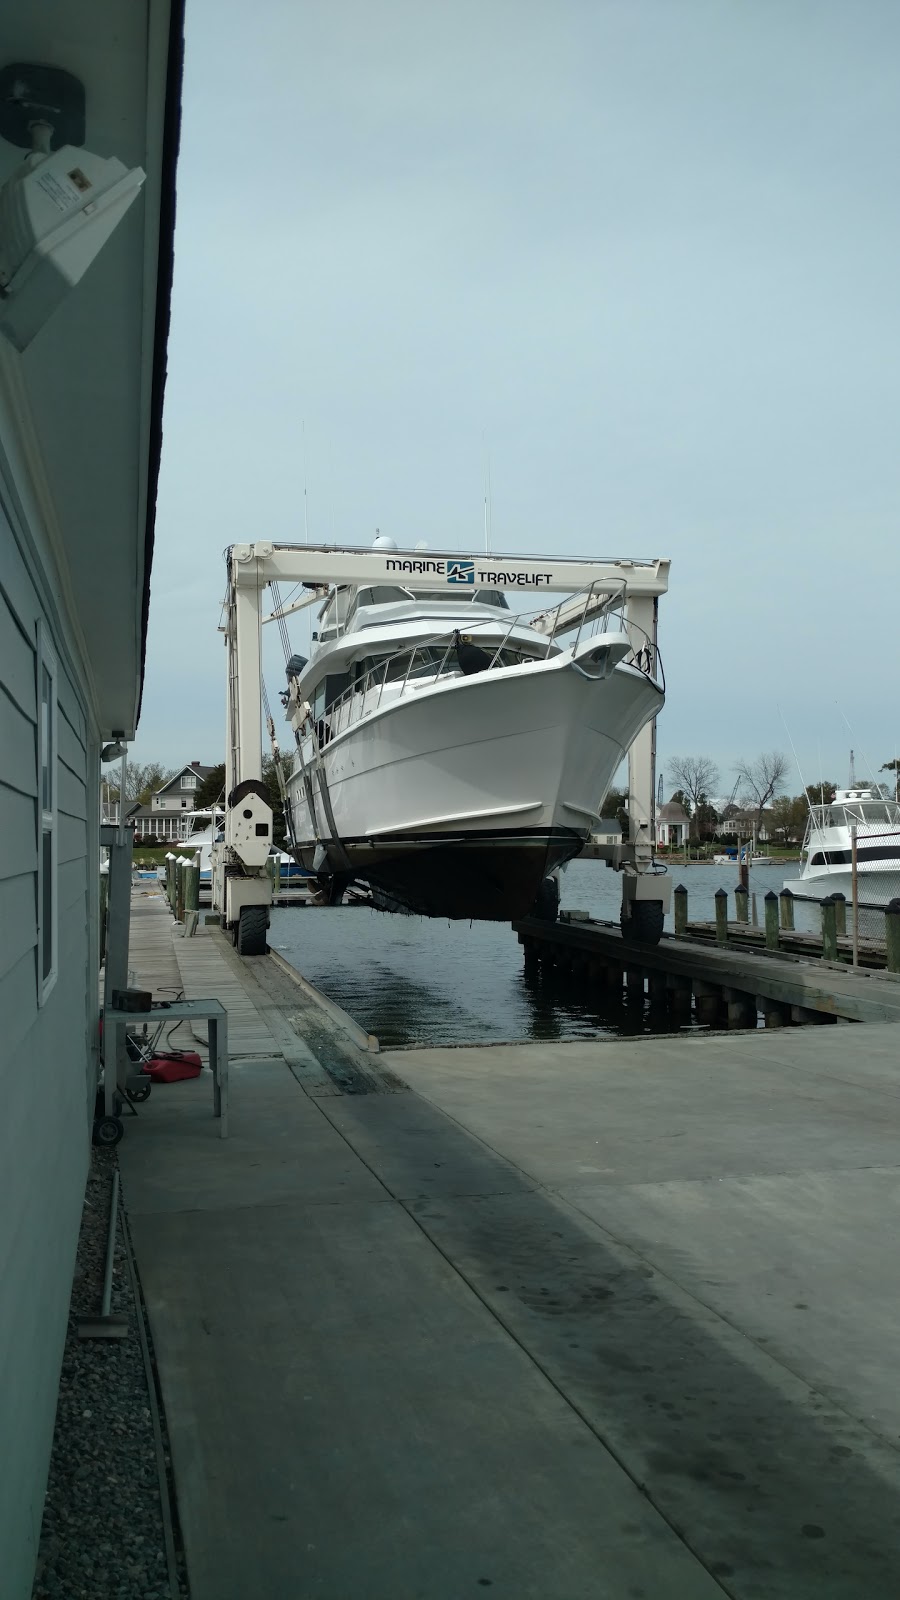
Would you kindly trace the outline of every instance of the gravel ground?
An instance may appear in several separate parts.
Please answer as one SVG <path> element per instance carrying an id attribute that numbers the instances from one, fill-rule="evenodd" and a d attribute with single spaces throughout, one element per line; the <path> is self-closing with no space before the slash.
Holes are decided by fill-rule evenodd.
<path id="1" fill-rule="evenodd" d="M 169 1581 L 150 1400 L 138 1330 L 139 1311 L 135 1305 L 120 1223 L 116 1248 L 111 1313 L 128 1319 L 128 1335 L 121 1339 L 79 1339 L 76 1319 L 98 1314 L 102 1295 L 112 1175 L 116 1162 L 115 1151 L 95 1149 L 87 1189 L 73 1287 L 33 1600 L 170 1600 L 188 1593 L 176 1526 L 175 1535 L 178 1584 L 173 1590 Z"/>

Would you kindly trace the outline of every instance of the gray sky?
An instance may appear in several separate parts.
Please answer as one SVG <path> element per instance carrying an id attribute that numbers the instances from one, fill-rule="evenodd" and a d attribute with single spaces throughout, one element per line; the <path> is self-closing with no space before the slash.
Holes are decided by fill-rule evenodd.
<path id="1" fill-rule="evenodd" d="M 222 759 L 225 659 L 218 627 L 226 544 L 259 538 L 304 539 L 303 475 L 311 540 L 369 544 L 376 525 L 402 543 L 481 549 L 485 437 L 491 456 L 494 549 L 581 555 L 669 555 L 672 592 L 661 604 L 661 644 L 670 691 L 659 729 L 660 761 L 688 750 L 717 758 L 726 791 L 735 757 L 787 744 L 780 706 L 807 777 L 844 777 L 849 745 L 877 766 L 900 748 L 897 665 L 900 343 L 900 6 L 888 0 L 335 0 L 189 0 L 173 320 L 147 674 L 136 760 Z"/>

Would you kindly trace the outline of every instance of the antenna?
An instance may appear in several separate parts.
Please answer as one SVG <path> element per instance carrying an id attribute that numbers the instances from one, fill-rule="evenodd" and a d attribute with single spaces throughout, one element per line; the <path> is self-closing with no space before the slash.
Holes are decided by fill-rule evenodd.
<path id="1" fill-rule="evenodd" d="M 661 807 L 663 803 L 663 787 L 664 775 L 662 771 L 660 771 L 658 779 L 657 790 L 657 807 Z"/>
<path id="2" fill-rule="evenodd" d="M 305 435 L 305 418 L 301 423 L 302 435 L 303 490 L 304 512 L 304 543 L 309 544 L 308 504 L 307 485 L 307 465 Z"/>
<path id="3" fill-rule="evenodd" d="M 862 751 L 862 756 L 864 763 L 868 768 L 871 776 L 873 788 L 878 792 L 879 786 L 879 781 L 875 774 L 874 768 L 866 753 Z M 850 750 L 850 764 L 849 787 L 856 787 L 859 781 L 855 775 L 854 750 Z M 846 725 L 848 731 L 853 738 L 853 730 L 850 723 L 843 710 L 835 701 L 841 716 Z"/>
<path id="4" fill-rule="evenodd" d="M 811 804 L 807 787 L 802 772 L 793 739 L 779 704 L 778 711 L 790 743 L 796 766 L 799 774 L 804 795 L 806 799 L 808 808 L 811 810 Z"/>
<path id="5" fill-rule="evenodd" d="M 490 555 L 491 551 L 492 529 L 491 470 L 490 455 L 486 441 L 486 436 L 482 435 L 485 443 L 484 501 L 484 528 L 485 550 L 486 555 Z"/>

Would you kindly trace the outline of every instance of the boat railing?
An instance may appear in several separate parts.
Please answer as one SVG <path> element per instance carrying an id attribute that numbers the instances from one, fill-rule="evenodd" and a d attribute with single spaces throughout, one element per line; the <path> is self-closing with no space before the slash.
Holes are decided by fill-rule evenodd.
<path id="1" fill-rule="evenodd" d="M 610 632 L 626 633 L 631 645 L 621 664 L 633 666 L 664 690 L 664 672 L 658 648 L 646 631 L 623 616 L 624 594 L 595 595 L 595 585 L 584 591 L 582 608 L 564 619 L 561 608 L 572 605 L 573 596 L 565 597 L 555 609 L 557 623 L 547 631 L 542 657 L 518 650 L 519 642 L 511 638 L 517 628 L 529 627 L 532 614 L 511 612 L 502 623 L 498 617 L 477 617 L 465 624 L 465 638 L 471 639 L 479 632 L 502 630 L 499 640 L 491 640 L 488 670 L 512 663 L 504 661 L 504 652 L 516 649 L 521 659 L 548 659 L 554 650 L 559 651 L 558 640 L 574 630 L 576 638 L 564 648 L 577 651 L 582 638 L 594 638 Z M 418 688 L 434 684 L 441 678 L 461 676 L 460 669 L 450 666 L 455 637 L 461 630 L 456 625 L 388 655 L 347 688 L 320 716 L 311 707 L 300 729 L 312 731 L 317 747 L 380 707 L 388 684 L 397 686 L 397 699 L 405 696 L 412 680 Z M 543 610 L 539 614 L 543 622 L 552 614 Z"/>
<path id="2" fill-rule="evenodd" d="M 829 828 L 844 828 L 848 830 L 853 826 L 868 833 L 887 825 L 891 829 L 900 828 L 900 806 L 895 801 L 886 798 L 864 801 L 846 801 L 811 805 L 807 830 L 808 834 L 822 831 Z"/>

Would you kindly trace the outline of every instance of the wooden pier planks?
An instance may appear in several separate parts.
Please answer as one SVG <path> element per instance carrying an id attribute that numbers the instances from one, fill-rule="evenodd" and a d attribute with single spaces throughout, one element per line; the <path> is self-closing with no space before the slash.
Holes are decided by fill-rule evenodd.
<path id="1" fill-rule="evenodd" d="M 182 986 L 188 999 L 218 998 L 228 1013 L 230 1059 L 245 1057 L 272 1058 L 281 1053 L 241 976 L 238 957 L 232 965 L 227 948 L 203 926 L 192 939 L 175 934 L 172 917 L 162 893 L 133 891 L 132 898 L 129 965 L 140 982 L 152 990 L 156 998 L 172 998 L 171 991 Z M 199 1042 L 206 1044 L 205 1024 L 197 1024 L 196 1036 Z M 182 1036 L 173 1038 L 173 1048 L 182 1037 L 186 1045 L 191 1040 Z"/>

